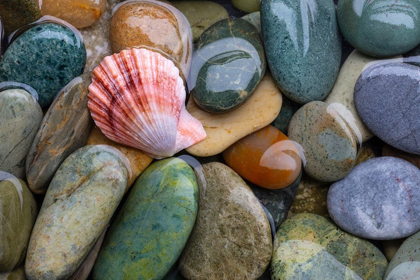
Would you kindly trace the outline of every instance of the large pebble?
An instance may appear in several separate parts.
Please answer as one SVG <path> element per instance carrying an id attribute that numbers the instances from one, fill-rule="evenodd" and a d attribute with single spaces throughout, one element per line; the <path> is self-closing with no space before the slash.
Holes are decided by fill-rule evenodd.
<path id="1" fill-rule="evenodd" d="M 378 240 L 388 240 L 406 237 L 420 230 L 420 207 L 417 202 L 420 198 L 420 172 L 418 168 L 405 160 L 391 157 L 380 157 L 368 160 L 360 164 L 344 179 L 331 185 L 328 195 L 328 209 L 331 217 L 340 227 L 349 232 L 360 237 Z"/>
<path id="2" fill-rule="evenodd" d="M 25 179 L 25 160 L 33 140 L 41 123 L 43 116 L 42 110 L 34 98 L 27 92 L 21 89 L 11 89 L 0 92 L 0 170 L 10 173 L 22 179 Z"/>
<path id="3" fill-rule="evenodd" d="M 194 172 L 190 166 L 182 160 L 175 158 L 168 158 L 154 163 L 140 176 L 112 225 L 102 247 L 94 268 L 94 279 L 102 280 L 111 279 L 162 279 L 169 271 L 180 255 L 186 243 L 194 225 L 198 208 L 198 186 Z"/>
<path id="4" fill-rule="evenodd" d="M 0 17 L 3 21 L 5 26 L 5 31 L 7 35 L 8 35 L 19 28 L 23 26 L 31 23 L 39 19 L 41 16 L 40 10 L 38 6 L 38 1 L 32 0 L 2 0 L 0 3 Z"/>
<path id="5" fill-rule="evenodd" d="M 30 240 L 25 266 L 25 270 L 29 280 L 40 279 L 66 279 L 74 273 L 88 254 L 108 224 L 113 214 L 126 191 L 128 171 L 125 163 L 126 159 L 118 150 L 106 145 L 98 145 L 96 146 L 86 146 L 76 151 L 65 160 L 57 171 L 49 187 L 44 200 Z"/>
<path id="6" fill-rule="evenodd" d="M 199 180 L 200 192 L 199 210 L 196 224 L 180 261 L 181 272 L 188 279 L 256 279 L 263 274 L 271 259 L 272 244 L 270 226 L 263 209 L 255 196 L 238 174 L 224 164 L 214 162 L 203 165 L 203 177 Z"/>

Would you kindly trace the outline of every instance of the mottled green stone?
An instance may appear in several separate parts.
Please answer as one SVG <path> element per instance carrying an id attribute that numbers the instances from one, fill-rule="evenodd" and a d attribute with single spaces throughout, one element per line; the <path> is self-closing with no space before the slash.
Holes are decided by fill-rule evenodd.
<path id="1" fill-rule="evenodd" d="M 8 272 L 0 273 L 0 280 L 27 280 L 24 269 L 24 267 L 23 265 L 17 268 L 12 271 Z"/>
<path id="2" fill-rule="evenodd" d="M 250 13 L 255 12 L 260 10 L 261 6 L 261 0 L 231 0 L 232 3 L 234 7 L 244 12 Z"/>
<path id="3" fill-rule="evenodd" d="M 252 24 L 254 25 L 261 35 L 262 37 L 261 31 L 262 33 L 261 26 L 260 12 L 252 12 L 254 13 L 250 13 L 242 17 L 242 19 L 246 20 Z"/>
<path id="4" fill-rule="evenodd" d="M 198 210 L 198 188 L 195 175 L 191 167 L 182 160 L 175 158 L 171 158 L 155 162 L 143 172 L 137 180 L 123 206 L 119 212 L 106 237 L 93 270 L 94 279 L 100 280 L 113 279 L 162 279 L 169 271 L 180 255 L 192 230 Z"/>
<path id="5" fill-rule="evenodd" d="M 45 108 L 49 106 L 62 87 L 81 74 L 85 65 L 86 57 L 86 53 L 84 45 L 80 37 L 69 28 L 60 24 L 52 23 L 44 23 L 35 26 L 27 30 L 13 41 L 6 51 L 0 64 L 0 81 L 12 81 L 24 83 L 34 88 L 38 92 L 40 107 Z"/>
<path id="6" fill-rule="evenodd" d="M 362 280 L 360 279 L 379 280 L 383 278 L 387 265 L 387 261 L 384 255 L 373 245 L 367 241 L 353 236 L 343 231 L 327 219 L 318 215 L 310 214 L 298 214 L 285 221 L 278 230 L 274 244 L 273 258 L 271 263 L 272 275 L 272 280 L 283 279 L 331 279 Z"/>
<path id="7" fill-rule="evenodd" d="M 276 118 L 271 124 L 272 125 L 287 135 L 289 124 L 291 119 L 295 113 L 299 108 L 299 105 L 295 103 L 289 99 L 287 97 L 283 96 L 283 101 L 280 113 L 279 114 Z"/>
<path id="8" fill-rule="evenodd" d="M 188 85 L 197 104 L 203 109 L 210 112 L 217 113 L 226 112 L 235 109 L 248 99 L 254 91 L 265 74 L 266 64 L 263 45 L 258 32 L 254 26 L 246 20 L 240 19 L 225 19 L 216 23 L 209 28 L 202 34 L 197 42 L 197 49 L 193 56 L 192 65 Z"/>
<path id="9" fill-rule="evenodd" d="M 41 13 L 38 4 L 38 0 L 0 0 L 0 17 L 3 21 L 5 26 L 5 31 L 7 35 L 11 33 L 21 27 L 37 20 L 41 17 Z"/>

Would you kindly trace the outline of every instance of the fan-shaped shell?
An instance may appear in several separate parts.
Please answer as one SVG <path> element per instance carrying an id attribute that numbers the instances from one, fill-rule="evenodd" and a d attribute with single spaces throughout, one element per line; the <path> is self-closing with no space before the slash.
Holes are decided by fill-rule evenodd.
<path id="1" fill-rule="evenodd" d="M 186 94 L 184 85 L 178 69 L 173 62 L 160 54 L 146 49 L 129 49 L 107 57 L 93 71 L 92 83 L 89 87 L 89 96 L 88 106 L 95 123 L 109 139 L 141 150 L 152 157 L 157 158 L 170 157 L 179 151 L 205 139 L 206 134 L 201 123 L 187 112 L 185 105 Z"/>

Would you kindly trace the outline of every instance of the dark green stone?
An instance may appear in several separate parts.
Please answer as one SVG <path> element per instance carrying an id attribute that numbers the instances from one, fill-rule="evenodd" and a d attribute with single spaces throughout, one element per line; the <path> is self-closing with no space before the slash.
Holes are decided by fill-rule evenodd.
<path id="1" fill-rule="evenodd" d="M 39 102 L 41 107 L 45 108 L 49 106 L 61 88 L 83 72 L 86 59 L 86 53 L 84 45 L 80 38 L 70 28 L 54 23 L 44 23 L 33 27 L 26 31 L 15 40 L 8 48 L 0 64 L 0 81 L 15 81 L 27 84 L 35 89 L 39 96 Z"/>
<path id="2" fill-rule="evenodd" d="M 276 118 L 271 124 L 272 125 L 278 129 L 286 135 L 287 135 L 288 127 L 291 119 L 300 106 L 286 97 L 284 95 L 283 97 L 281 110 L 279 114 Z"/>
<path id="3" fill-rule="evenodd" d="M 3 26 L 1 16 L 0 19 L 0 60 L 1 62 L 1 58 L 5 50 L 6 46 L 6 37 L 4 33 L 4 28 Z"/>
<path id="4" fill-rule="evenodd" d="M 336 21 L 335 4 L 330 0 L 267 0 L 262 2 L 261 13 L 261 23 L 265 49 L 270 70 L 278 86 L 287 97 L 298 103 L 303 104 L 316 100 L 323 100 L 330 92 L 338 75 L 341 57 L 341 42 Z"/>
<path id="5" fill-rule="evenodd" d="M 193 56 L 192 65 L 188 84 L 198 105 L 205 110 L 214 113 L 219 113 L 232 110 L 239 106 L 249 98 L 254 91 L 264 75 L 266 68 L 266 64 L 263 45 L 256 28 L 250 23 L 242 19 L 225 19 L 216 23 L 207 29 L 200 37 L 197 43 L 197 49 Z"/>
<path id="6" fill-rule="evenodd" d="M 108 232 L 94 268 L 94 279 L 106 280 L 111 279 L 162 279 L 169 271 L 180 255 L 192 230 L 198 210 L 198 186 L 194 172 L 190 166 L 182 160 L 175 158 L 170 158 L 153 163 L 138 179 Z"/>
<path id="7" fill-rule="evenodd" d="M 406 0 L 402 1 L 390 0 L 339 0 L 337 7 L 337 17 L 341 32 L 346 39 L 353 47 L 366 54 L 377 57 L 387 57 L 402 54 L 411 50 L 420 44 L 420 2 L 417 0 Z"/>
<path id="8" fill-rule="evenodd" d="M 3 21 L 5 26 L 5 30 L 6 34 L 9 34 L 21 27 L 37 20 L 41 17 L 41 13 L 38 5 L 37 0 L 0 0 L 0 17 Z"/>

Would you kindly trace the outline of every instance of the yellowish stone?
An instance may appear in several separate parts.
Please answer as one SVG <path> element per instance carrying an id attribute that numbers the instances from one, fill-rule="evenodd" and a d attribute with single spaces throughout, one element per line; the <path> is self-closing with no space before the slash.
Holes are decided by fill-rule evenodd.
<path id="1" fill-rule="evenodd" d="M 384 254 L 388 260 L 389 261 L 391 261 L 397 251 L 400 247 L 404 241 L 406 239 L 398 239 L 396 240 L 386 240 L 382 241 L 383 248 L 384 252 Z"/>
<path id="2" fill-rule="evenodd" d="M 362 146 L 358 151 L 358 152 L 355 165 L 357 165 L 369 159 L 374 158 L 375 158 L 375 155 L 372 149 L 368 146 Z"/>

